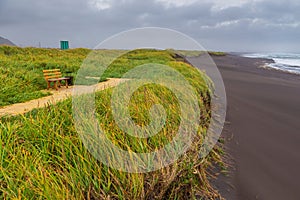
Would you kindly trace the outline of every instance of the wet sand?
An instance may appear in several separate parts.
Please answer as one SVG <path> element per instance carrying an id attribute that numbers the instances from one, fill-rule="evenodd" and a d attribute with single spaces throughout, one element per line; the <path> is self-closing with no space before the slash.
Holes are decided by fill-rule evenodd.
<path id="1" fill-rule="evenodd" d="M 273 200 L 280 199 L 300 199 L 300 75 L 294 75 L 272 70 L 263 69 L 258 67 L 271 60 L 247 58 L 240 57 L 235 55 L 226 55 L 228 56 L 213 57 L 223 77 L 227 95 L 227 110 L 226 123 L 222 135 L 225 139 L 226 152 L 232 157 L 232 167 L 230 170 L 229 177 L 220 176 L 215 184 L 217 188 L 226 199 L 238 199 L 242 200 L 253 199 L 269 199 Z M 188 61 L 196 66 L 200 64 L 198 58 L 189 58 Z"/>

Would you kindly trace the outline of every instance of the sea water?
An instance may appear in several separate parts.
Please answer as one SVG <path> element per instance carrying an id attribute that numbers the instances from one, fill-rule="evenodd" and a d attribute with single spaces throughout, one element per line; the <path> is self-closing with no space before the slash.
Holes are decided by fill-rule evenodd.
<path id="1" fill-rule="evenodd" d="M 268 67 L 278 70 L 286 72 L 300 75 L 300 54 L 288 53 L 250 53 L 248 54 L 243 54 L 242 56 L 246 57 L 255 58 L 264 58 L 271 59 L 275 62 L 273 63 L 268 63 L 267 66 Z"/>

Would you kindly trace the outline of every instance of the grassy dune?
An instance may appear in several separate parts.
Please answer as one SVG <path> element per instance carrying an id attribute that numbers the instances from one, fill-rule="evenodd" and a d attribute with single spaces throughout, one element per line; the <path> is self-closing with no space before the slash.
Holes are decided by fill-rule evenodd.
<path id="1" fill-rule="evenodd" d="M 209 185 L 207 169 L 214 163 L 221 163 L 219 156 L 219 151 L 215 149 L 207 158 L 198 159 L 198 153 L 210 120 L 210 99 L 211 91 L 207 84 L 208 79 L 205 75 L 184 62 L 177 61 L 169 51 L 139 50 L 125 55 L 111 65 L 105 73 L 104 77 L 112 76 L 118 77 L 134 67 L 150 61 L 168 65 L 180 72 L 195 89 L 198 97 L 198 102 L 201 112 L 201 123 L 198 128 L 198 133 L 189 151 L 169 167 L 149 173 L 126 173 L 107 167 L 93 157 L 84 146 L 75 129 L 71 106 L 71 99 L 42 109 L 37 109 L 22 116 L 2 118 L 0 124 L 0 199 L 7 199 L 197 199 L 218 198 L 218 193 Z M 158 85 L 150 84 L 138 89 L 131 98 L 130 105 L 130 115 L 137 125 L 145 125 L 149 123 L 149 108 L 155 104 L 160 104 L 165 108 L 167 115 L 165 125 L 158 134 L 147 139 L 132 137 L 122 132 L 118 127 L 112 116 L 112 111 L 110 106 L 112 89 L 105 90 L 97 93 L 95 97 L 97 118 L 107 137 L 116 145 L 128 151 L 139 152 L 148 152 L 153 151 L 171 141 L 177 132 L 180 121 L 179 105 L 174 94 L 166 88 Z M 87 50 L 77 50 L 83 52 Z"/>
<path id="2" fill-rule="evenodd" d="M 49 95 L 49 93 L 40 91 L 46 88 L 46 83 L 43 77 L 42 70 L 59 68 L 64 75 L 67 75 L 66 72 L 72 72 L 69 74 L 75 76 L 83 61 L 92 50 L 86 49 L 71 49 L 62 51 L 58 49 L 25 48 L 5 46 L 0 46 L 0 107 L 8 105 L 27 101 Z M 150 62 L 165 63 L 168 61 L 174 60 L 171 55 L 166 52 L 158 52 L 149 50 L 146 57 L 143 53 L 136 52 L 130 53 L 123 56 L 115 61 L 102 77 L 102 81 L 109 77 L 118 77 L 127 70 L 133 67 L 141 64 Z M 113 50 L 97 50 L 97 55 L 102 57 L 100 60 L 108 60 L 112 57 L 122 54 L 123 51 Z M 93 74 L 96 76 L 99 74 Z M 96 71 L 98 70 L 90 69 Z"/>
<path id="3" fill-rule="evenodd" d="M 195 50 L 176 50 L 176 54 L 177 53 L 182 56 L 187 57 L 196 57 L 201 55 L 205 52 L 201 51 Z M 207 53 L 212 56 L 224 56 L 227 54 L 224 52 L 219 52 L 211 51 L 209 51 L 204 53 Z M 175 52 L 175 50 L 171 49 L 168 50 L 171 51 Z"/>
<path id="4" fill-rule="evenodd" d="M 0 46 L 0 107 L 16 103 L 26 102 L 27 101 L 49 95 L 50 93 L 40 91 L 46 88 L 46 83 L 43 77 L 42 70 L 58 68 L 62 71 L 63 75 L 71 75 L 75 76 L 82 63 L 91 50 L 82 48 L 66 50 L 62 51 L 58 49 L 25 48 L 5 46 Z M 181 58 L 172 57 L 174 50 L 160 51 L 148 50 L 146 55 L 142 52 L 137 51 L 126 54 L 112 63 L 110 68 L 104 73 L 101 80 L 111 77 L 119 78 L 118 77 L 132 67 L 151 62 L 165 64 L 170 61 L 175 61 Z M 114 57 L 121 54 L 124 51 L 110 50 L 98 50 L 96 54 L 106 61 L 110 57 Z M 183 56 L 197 56 L 202 53 L 198 51 L 175 51 Z M 208 52 L 212 55 L 224 55 L 224 53 L 218 52 Z"/>

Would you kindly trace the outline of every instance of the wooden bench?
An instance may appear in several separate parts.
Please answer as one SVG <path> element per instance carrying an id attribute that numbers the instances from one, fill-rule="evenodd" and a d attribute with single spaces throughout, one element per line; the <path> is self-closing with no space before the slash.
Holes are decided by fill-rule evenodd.
<path id="1" fill-rule="evenodd" d="M 54 87 L 57 91 L 59 86 L 60 88 L 61 84 L 61 81 L 64 81 L 65 83 L 66 88 L 68 88 L 68 80 L 71 78 L 63 77 L 62 78 L 62 74 L 60 70 L 61 69 L 50 69 L 48 70 L 43 70 L 44 77 L 47 83 L 47 88 L 48 90 L 51 86 L 51 82 L 53 82 L 54 86 Z"/>

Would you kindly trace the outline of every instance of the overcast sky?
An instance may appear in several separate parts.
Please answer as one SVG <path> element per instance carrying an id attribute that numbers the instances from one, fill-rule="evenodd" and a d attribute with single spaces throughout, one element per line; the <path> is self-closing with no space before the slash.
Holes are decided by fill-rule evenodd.
<path id="1" fill-rule="evenodd" d="M 69 40 L 71 47 L 85 47 L 92 48 L 110 36 L 129 29 L 153 26 L 173 29 L 182 32 L 195 39 L 207 49 L 211 50 L 234 51 L 252 51 L 261 52 L 265 51 L 288 52 L 300 52 L 300 0 L 294 0 L 170 0 L 0 0 L 0 36 L 4 37 L 21 46 L 38 46 L 40 42 L 43 47 L 59 47 L 59 40 Z"/>

